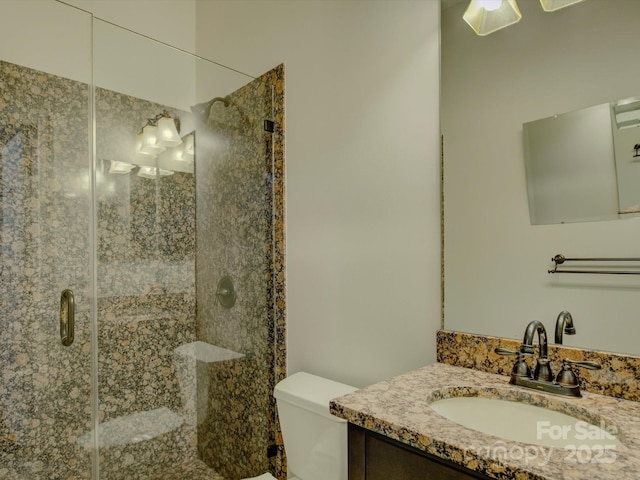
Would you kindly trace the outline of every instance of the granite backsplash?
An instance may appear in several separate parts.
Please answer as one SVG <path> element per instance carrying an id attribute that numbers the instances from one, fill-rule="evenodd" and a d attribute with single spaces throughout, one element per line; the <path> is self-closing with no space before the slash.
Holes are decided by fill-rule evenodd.
<path id="1" fill-rule="evenodd" d="M 589 392 L 640 402 L 640 385 L 638 381 L 640 373 L 640 357 L 637 356 L 570 347 L 562 345 L 549 344 L 548 350 L 552 370 L 555 374 L 562 368 L 562 359 L 597 361 L 602 366 L 601 370 L 576 369 L 582 388 Z M 500 375 L 510 375 L 514 362 L 514 357 L 498 355 L 494 351 L 496 347 L 518 350 L 522 342 L 518 340 L 468 333 L 444 330 L 438 330 L 437 335 L 437 362 L 474 369 Z M 528 358 L 529 365 L 533 369 L 535 359 Z"/>

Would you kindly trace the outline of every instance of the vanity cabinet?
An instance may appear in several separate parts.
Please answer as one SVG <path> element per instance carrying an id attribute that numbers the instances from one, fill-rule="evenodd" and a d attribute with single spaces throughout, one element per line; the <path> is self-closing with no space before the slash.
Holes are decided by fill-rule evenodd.
<path id="1" fill-rule="evenodd" d="M 486 479 L 490 478 L 384 436 L 349 423 L 348 428 L 348 455 L 349 467 L 348 476 L 349 480 L 453 480 Z"/>

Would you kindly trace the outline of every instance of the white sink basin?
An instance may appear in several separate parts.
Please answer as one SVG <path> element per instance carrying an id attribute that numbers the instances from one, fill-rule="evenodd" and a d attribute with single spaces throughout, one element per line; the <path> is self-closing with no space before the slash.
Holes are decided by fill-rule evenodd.
<path id="1" fill-rule="evenodd" d="M 472 429 L 508 440 L 549 447 L 565 448 L 573 446 L 577 448 L 584 447 L 612 447 L 620 444 L 615 426 L 603 424 L 594 425 L 567 414 L 524 403 L 493 398 L 475 397 L 453 397 L 438 400 L 430 404 L 431 408 L 441 415 L 459 424 Z"/>

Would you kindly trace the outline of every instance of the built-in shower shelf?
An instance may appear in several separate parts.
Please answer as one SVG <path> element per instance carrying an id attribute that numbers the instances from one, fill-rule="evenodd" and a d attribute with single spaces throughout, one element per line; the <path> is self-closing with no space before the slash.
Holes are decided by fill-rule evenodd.
<path id="1" fill-rule="evenodd" d="M 191 358 L 195 357 L 196 360 L 207 363 L 211 363 L 242 358 L 246 355 L 201 341 L 196 341 L 181 346 L 175 349 L 176 354 Z"/>
<path id="2" fill-rule="evenodd" d="M 164 406 L 157 409 L 135 413 L 111 419 L 99 425 L 98 430 L 98 444 L 99 448 L 128 445 L 149 440 L 178 429 L 183 424 L 183 417 Z M 80 446 L 87 448 L 93 448 L 94 444 L 93 431 L 79 437 L 78 442 Z"/>

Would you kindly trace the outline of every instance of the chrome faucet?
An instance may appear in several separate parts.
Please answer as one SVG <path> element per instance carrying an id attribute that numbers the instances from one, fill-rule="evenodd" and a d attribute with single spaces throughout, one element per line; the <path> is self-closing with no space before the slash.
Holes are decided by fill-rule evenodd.
<path id="1" fill-rule="evenodd" d="M 567 311 L 562 311 L 557 318 L 555 332 L 555 344 L 563 344 L 563 332 L 569 335 L 575 335 L 576 331 L 571 314 Z"/>

